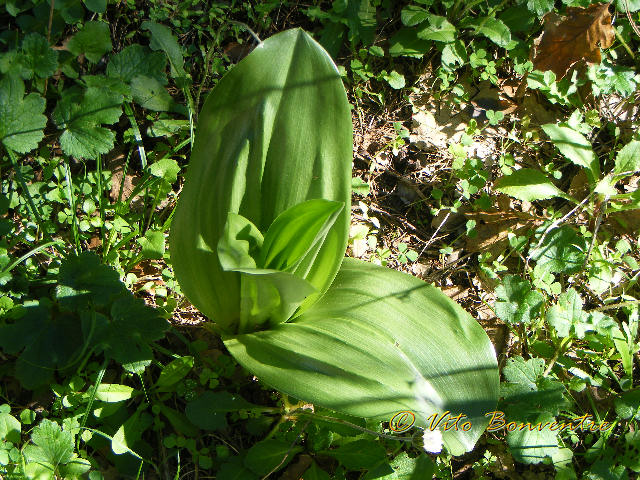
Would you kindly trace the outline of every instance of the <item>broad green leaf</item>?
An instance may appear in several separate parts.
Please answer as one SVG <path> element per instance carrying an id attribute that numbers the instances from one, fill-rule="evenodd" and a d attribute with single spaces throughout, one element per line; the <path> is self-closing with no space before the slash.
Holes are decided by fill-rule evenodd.
<path id="1" fill-rule="evenodd" d="M 176 161 L 176 160 L 168 158 L 163 158 L 153 163 L 149 168 L 149 173 L 156 177 L 161 178 L 168 182 L 170 184 L 176 182 L 178 173 L 180 172 L 180 167 Z"/>
<path id="2" fill-rule="evenodd" d="M 91 469 L 92 465 L 88 460 L 81 458 L 74 454 L 69 462 L 59 467 L 59 473 L 65 477 L 70 479 L 77 478 L 81 475 L 87 472 Z"/>
<path id="3" fill-rule="evenodd" d="M 123 99 L 122 95 L 116 92 L 95 87 L 90 87 L 84 93 L 76 89 L 65 90 L 57 104 L 52 116 L 58 127 L 64 130 L 60 138 L 60 144 L 66 154 L 80 158 L 95 158 L 100 154 L 108 153 L 113 147 L 115 138 L 114 132 L 100 125 L 105 124 L 112 124 L 118 121 L 122 112 L 121 106 Z"/>
<path id="4" fill-rule="evenodd" d="M 200 114 L 196 139 L 185 183 L 172 222 L 170 241 L 172 264 L 183 291 L 194 305 L 218 324 L 221 330 L 231 333 L 236 331 L 241 300 L 240 272 L 223 272 L 217 253 L 218 242 L 222 236 L 229 212 L 241 215 L 253 223 L 261 232 L 265 232 L 277 216 L 288 209 L 307 200 L 324 199 L 343 203 L 344 207 L 314 259 L 305 260 L 298 267 L 298 271 L 308 271 L 304 278 L 319 292 L 306 301 L 303 308 L 311 304 L 331 283 L 341 264 L 348 238 L 352 144 L 352 132 L 350 110 L 338 71 L 328 54 L 303 30 L 290 30 L 267 39 L 228 73 L 210 94 Z"/>
<path id="5" fill-rule="evenodd" d="M 587 240 L 568 225 L 563 226 L 555 229 L 548 233 L 539 247 L 537 246 L 530 250 L 530 257 L 535 260 L 541 269 L 554 273 L 574 273 L 580 270 L 583 266 L 587 248 Z"/>
<path id="6" fill-rule="evenodd" d="M 5 147 L 20 153 L 26 153 L 36 148 L 44 135 L 43 131 L 48 119 L 43 114 L 46 100 L 34 92 L 24 96 L 25 89 L 22 80 L 9 74 L 0 80 L 0 140 Z"/>
<path id="7" fill-rule="evenodd" d="M 425 40 L 429 40 L 447 43 L 455 41 L 457 33 L 456 29 L 445 17 L 434 15 L 428 15 L 428 24 L 420 29 L 417 34 L 420 39 Z"/>
<path id="8" fill-rule="evenodd" d="M 175 108 L 175 103 L 172 98 L 162 84 L 156 79 L 142 75 L 137 75 L 131 81 L 131 94 L 135 102 L 145 109 L 156 111 L 170 111 Z"/>
<path id="9" fill-rule="evenodd" d="M 446 44 L 442 50 L 441 61 L 447 66 L 452 69 L 457 65 L 460 66 L 464 65 L 468 58 L 465 46 L 463 42 L 459 40 L 455 41 L 455 42 Z"/>
<path id="10" fill-rule="evenodd" d="M 261 268 L 295 272 L 298 265 L 310 254 L 315 254 L 324 241 L 344 207 L 343 203 L 321 199 L 315 199 L 301 203 L 290 208 L 278 216 L 271 225 L 265 234 L 258 263 Z"/>
<path id="11" fill-rule="evenodd" d="M 586 169 L 590 182 L 595 183 L 600 177 L 600 169 L 598 159 L 592 149 L 591 145 L 588 141 L 582 134 L 565 124 L 544 124 L 542 128 L 562 154 L 571 162 Z"/>
<path id="12" fill-rule="evenodd" d="M 557 187 L 540 171 L 536 169 L 523 168 L 515 171 L 510 175 L 501 177 L 496 182 L 495 189 L 501 192 L 520 200 L 531 201 L 548 199 L 557 196 L 565 196 L 565 194 Z"/>
<path id="13" fill-rule="evenodd" d="M 405 81 L 405 77 L 401 74 L 394 70 L 384 77 L 385 79 L 393 89 L 400 89 L 404 88 L 406 83 Z"/>
<path id="14" fill-rule="evenodd" d="M 255 474 L 244 465 L 241 458 L 236 456 L 229 461 L 222 464 L 220 468 L 216 473 L 216 480 L 260 480 L 261 477 Z"/>
<path id="15" fill-rule="evenodd" d="M 121 79 L 124 83 L 131 83 L 134 78 L 141 76 L 151 78 L 162 85 L 166 85 L 168 81 L 164 72 L 167 61 L 166 56 L 161 52 L 154 52 L 147 48 L 136 43 L 125 48 L 121 51 L 111 57 L 107 67 L 107 76 Z"/>
<path id="16" fill-rule="evenodd" d="M 85 23 L 81 30 L 72 37 L 67 44 L 69 51 L 77 56 L 84 54 L 87 59 L 94 63 L 98 63 L 104 54 L 111 51 L 113 47 L 111 42 L 109 24 L 98 21 L 91 21 Z"/>
<path id="17" fill-rule="evenodd" d="M 199 423 L 194 424 L 189 419 L 189 418 L 180 412 L 161 403 L 162 404 L 155 404 L 160 406 L 160 411 L 167 419 L 171 425 L 176 431 L 178 433 L 188 437 L 200 437 Z"/>
<path id="18" fill-rule="evenodd" d="M 456 455 L 471 449 L 488 423 L 485 413 L 494 409 L 498 394 L 498 371 L 493 347 L 481 326 L 439 290 L 409 275 L 351 259 L 345 259 L 339 274 L 332 286 L 317 303 L 290 322 L 278 325 L 267 331 L 225 337 L 225 345 L 238 361 L 268 385 L 302 400 L 352 415 L 388 421 L 399 411 L 410 410 L 416 415 L 416 425 L 424 427 L 430 415 L 449 411 L 465 414 L 473 426 L 468 432 L 450 430 L 443 433 L 443 439 L 450 452 Z"/>
<path id="19" fill-rule="evenodd" d="M 191 356 L 182 356 L 171 361 L 170 363 L 163 367 L 155 386 L 159 388 L 165 388 L 174 385 L 185 377 L 193 367 L 194 363 L 194 358 Z"/>
<path id="20" fill-rule="evenodd" d="M 637 173 L 640 169 L 640 141 L 636 140 L 633 140 L 623 147 L 618 153 L 615 160 L 615 164 L 614 173 L 619 174 L 625 173 L 628 174 Z"/>
<path id="21" fill-rule="evenodd" d="M 554 327 L 560 337 L 574 336 L 578 338 L 582 339 L 587 331 L 597 331 L 600 323 L 604 321 L 603 325 L 608 324 L 610 318 L 600 312 L 594 312 L 588 313 L 583 311 L 583 300 L 575 289 L 571 288 L 559 296 L 557 304 L 551 307 L 547 314 L 547 320 L 550 325 Z"/>
<path id="22" fill-rule="evenodd" d="M 118 429 L 112 438 L 111 445 L 112 451 L 117 455 L 132 452 L 134 444 L 139 441 L 143 433 L 150 427 L 153 422 L 152 416 L 145 412 L 141 412 L 141 410 L 137 410 L 134 414 L 125 421 Z"/>
<path id="23" fill-rule="evenodd" d="M 24 39 L 22 43 L 23 59 L 23 65 L 28 68 L 32 75 L 42 78 L 46 78 L 54 74 L 58 66 L 58 52 L 50 47 L 45 37 L 37 33 L 29 33 Z"/>
<path id="24" fill-rule="evenodd" d="M 372 468 L 382 460 L 386 460 L 386 449 L 378 442 L 371 440 L 361 439 L 346 444 L 334 450 L 331 450 L 326 453 L 338 459 L 340 463 L 350 470 L 360 470 Z"/>
<path id="25" fill-rule="evenodd" d="M 218 243 L 217 251 L 221 266 L 226 271 L 230 271 L 238 269 L 249 269 L 257 267 L 256 260 L 260 254 L 264 239 L 261 233 L 254 224 L 240 215 L 229 212 L 227 221 L 224 229 L 223 234 Z"/>
<path id="26" fill-rule="evenodd" d="M 500 47 L 505 48 L 511 43 L 511 33 L 508 27 L 500 20 L 493 17 L 482 17 L 475 20 L 468 26 L 474 27 L 476 33 L 483 35 L 490 39 L 493 42 Z"/>
<path id="27" fill-rule="evenodd" d="M 296 445 L 292 447 L 291 442 L 273 439 L 268 439 L 257 443 L 248 450 L 244 460 L 244 465 L 253 472 L 261 476 L 266 475 L 273 470 L 277 471 L 285 467 L 295 456 L 298 452 L 302 451 L 302 447 Z"/>
<path id="28" fill-rule="evenodd" d="M 106 12 L 107 0 L 83 0 L 84 3 L 88 10 L 89 10 L 96 13 L 102 13 Z"/>
<path id="29" fill-rule="evenodd" d="M 554 6 L 554 0 L 527 0 L 527 6 L 528 10 L 536 14 L 541 19 L 544 15 L 552 10 Z"/>
<path id="30" fill-rule="evenodd" d="M 168 27 L 150 21 L 146 21 L 141 24 L 142 29 L 151 31 L 151 38 L 150 47 L 154 50 L 162 50 L 166 54 L 171 66 L 171 75 L 175 77 L 186 77 L 186 73 L 184 69 L 184 61 L 182 51 L 180 46 Z"/>
<path id="31" fill-rule="evenodd" d="M 429 11 L 421 7 L 414 5 L 408 5 L 402 9 L 401 14 L 401 20 L 403 24 L 408 27 L 412 27 L 421 23 L 426 20 L 430 16 Z"/>
<path id="32" fill-rule="evenodd" d="M 96 398 L 99 400 L 110 403 L 115 403 L 127 400 L 131 398 L 135 390 L 129 386 L 117 384 L 100 384 L 96 391 Z"/>
<path id="33" fill-rule="evenodd" d="M 304 480 L 330 480 L 329 474 L 323 470 L 319 467 L 318 467 L 317 463 L 313 462 L 310 468 L 305 471 L 304 476 Z"/>
<path id="34" fill-rule="evenodd" d="M 10 413 L 2 412 L 0 415 L 0 444 L 3 442 L 11 442 L 15 444 L 20 443 L 21 437 L 21 423 L 14 417 Z"/>
<path id="35" fill-rule="evenodd" d="M 155 230 L 148 230 L 143 237 L 138 239 L 137 242 L 142 248 L 142 254 L 143 258 L 154 259 L 162 259 L 165 251 L 165 236 L 164 232 Z"/>
<path id="36" fill-rule="evenodd" d="M 635 389 L 622 393 L 615 401 L 615 410 L 617 415 L 623 419 L 627 420 L 632 419 L 640 420 L 640 389 Z"/>
<path id="37" fill-rule="evenodd" d="M 389 53 L 392 57 L 403 56 L 414 58 L 421 58 L 431 49 L 432 43 L 430 40 L 424 40 L 418 36 L 418 30 L 415 28 L 402 28 L 395 33 L 391 38 L 389 42 Z"/>
<path id="38" fill-rule="evenodd" d="M 528 281 L 514 275 L 509 275 L 504 278 L 503 283 L 496 288 L 496 293 L 497 299 L 495 305 L 495 310 L 498 317 L 505 322 L 513 325 L 519 323 L 529 324 L 539 313 L 543 303 L 544 298 L 540 292 L 532 289 Z"/>
<path id="39" fill-rule="evenodd" d="M 507 432 L 507 444 L 511 453 L 516 460 L 522 463 L 529 464 L 536 464 L 541 462 L 547 457 L 551 457 L 555 455 L 559 449 L 558 444 L 558 432 L 550 429 L 550 424 L 555 421 L 555 418 L 547 412 L 543 411 L 535 418 L 531 419 L 532 426 L 539 423 L 542 425 L 547 424 L 547 426 L 542 428 L 535 428 L 531 429 L 527 428 Z"/>

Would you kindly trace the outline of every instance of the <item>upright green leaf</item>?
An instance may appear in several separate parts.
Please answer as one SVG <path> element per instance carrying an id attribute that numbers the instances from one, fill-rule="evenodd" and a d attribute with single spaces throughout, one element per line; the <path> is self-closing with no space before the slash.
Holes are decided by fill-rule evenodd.
<path id="1" fill-rule="evenodd" d="M 141 26 L 144 29 L 150 31 L 152 36 L 150 46 L 154 50 L 160 50 L 164 51 L 168 58 L 171 66 L 171 75 L 175 77 L 186 77 L 186 73 L 184 69 L 184 61 L 182 51 L 180 46 L 168 27 L 149 21 L 144 21 Z"/>
<path id="2" fill-rule="evenodd" d="M 217 252 L 229 212 L 240 214 L 264 232 L 282 212 L 306 200 L 323 199 L 344 203 L 344 208 L 327 234 L 314 259 L 304 260 L 297 269 L 308 272 L 303 277 L 320 293 L 327 289 L 338 270 L 347 245 L 350 197 L 350 179 L 352 148 L 352 131 L 349 107 L 339 74 L 330 57 L 311 37 L 301 30 L 290 30 L 267 39 L 227 74 L 211 93 L 200 113 L 196 139 L 185 184 L 172 223 L 170 246 L 173 266 L 183 291 L 194 305 L 211 318 L 224 330 L 231 333 L 236 330 L 241 299 L 240 272 L 223 270 Z M 304 305 L 309 305 L 319 296 L 314 294 Z"/>
<path id="3" fill-rule="evenodd" d="M 420 39 L 425 40 L 430 40 L 447 43 L 455 41 L 457 33 L 456 29 L 445 17 L 434 15 L 429 15 L 427 25 L 420 28 L 417 34 Z"/>
<path id="4" fill-rule="evenodd" d="M 453 454 L 459 454 L 472 448 L 487 424 L 485 413 L 494 409 L 498 394 L 498 370 L 493 347 L 481 326 L 457 305 L 435 288 L 409 275 L 351 259 L 345 259 L 339 274 L 331 287 L 319 301 L 291 322 L 278 325 L 269 330 L 224 338 L 226 347 L 240 363 L 269 385 L 292 396 L 348 414 L 388 421 L 398 411 L 411 410 L 416 416 L 416 425 L 424 427 L 430 415 L 447 411 L 465 414 L 473 426 L 469 431 L 451 430 L 442 433 L 445 444 Z"/>

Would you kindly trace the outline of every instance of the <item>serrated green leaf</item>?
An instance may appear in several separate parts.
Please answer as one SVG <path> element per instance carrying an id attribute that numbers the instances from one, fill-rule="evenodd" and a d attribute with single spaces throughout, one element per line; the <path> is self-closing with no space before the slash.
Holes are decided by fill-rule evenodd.
<path id="1" fill-rule="evenodd" d="M 73 435 L 68 431 L 64 430 L 55 422 L 47 419 L 43 419 L 38 426 L 35 427 L 31 435 L 31 440 L 34 445 L 28 445 L 24 450 L 25 457 L 32 462 L 47 462 L 55 467 L 60 464 L 64 464 L 68 462 L 72 459 L 74 447 L 74 442 Z"/>
<path id="2" fill-rule="evenodd" d="M 547 315 L 547 320 L 550 325 L 555 328 L 559 336 L 566 337 L 570 335 L 571 327 L 586 320 L 587 314 L 582 310 L 583 306 L 583 302 L 580 296 L 575 289 L 571 288 L 559 296 L 558 303 L 551 307 Z"/>
<path id="3" fill-rule="evenodd" d="M 583 266 L 586 253 L 588 247 L 586 239 L 578 234 L 574 229 L 567 225 L 555 229 L 548 233 L 541 245 L 530 250 L 530 257 L 536 261 L 543 270 L 554 273 L 573 273 L 579 271 Z"/>
<path id="4" fill-rule="evenodd" d="M 428 25 L 421 27 L 418 32 L 417 35 L 420 39 L 448 43 L 455 41 L 457 33 L 456 29 L 445 17 L 434 15 L 428 15 Z"/>
<path id="5" fill-rule="evenodd" d="M 22 49 L 24 56 L 23 61 L 23 65 L 30 70 L 31 74 L 29 78 L 33 75 L 37 76 L 41 78 L 46 78 L 52 75 L 57 70 L 58 64 L 58 52 L 52 49 L 49 45 L 45 37 L 37 33 L 29 33 L 23 40 L 22 45 Z"/>
<path id="6" fill-rule="evenodd" d="M 495 189 L 501 192 L 521 200 L 530 201 L 542 200 L 566 195 L 557 187 L 540 171 L 535 169 L 524 168 L 515 171 L 511 174 L 500 178 L 496 181 Z"/>
<path id="7" fill-rule="evenodd" d="M 507 444 L 514 459 L 522 463 L 529 464 L 536 464 L 544 461 L 545 457 L 551 457 L 557 454 L 559 449 L 557 431 L 551 430 L 548 426 L 545 428 L 535 428 L 531 429 L 527 428 L 507 432 Z M 555 417 L 544 411 L 531 421 L 532 424 L 549 424 L 555 421 Z"/>
<path id="8" fill-rule="evenodd" d="M 495 310 L 498 317 L 507 323 L 512 324 L 522 323 L 525 324 L 530 323 L 539 313 L 543 303 L 544 298 L 540 292 L 533 290 L 528 282 L 515 275 L 509 275 L 504 278 L 503 283 L 496 288 L 496 294 L 497 298 L 495 306 Z"/>
<path id="9" fill-rule="evenodd" d="M 106 23 L 98 21 L 91 21 L 85 23 L 81 30 L 77 33 L 68 41 L 67 46 L 70 52 L 77 56 L 84 54 L 87 59 L 94 63 L 98 63 L 104 54 L 112 50 L 109 25 Z"/>
<path id="10" fill-rule="evenodd" d="M 115 135 L 112 131 L 101 126 L 101 124 L 111 124 L 118 121 L 122 112 L 121 106 L 123 99 L 122 95 L 112 91 L 108 91 L 94 87 L 90 87 L 84 93 L 76 89 L 65 90 L 53 113 L 53 118 L 57 125 L 64 130 L 60 138 L 61 147 L 69 155 L 81 158 L 95 158 L 100 154 L 108 153 L 113 147 Z"/>
<path id="11" fill-rule="evenodd" d="M 640 141 L 634 140 L 624 146 L 617 154 L 615 161 L 614 173 L 619 174 L 625 173 L 630 174 L 640 172 Z"/>
<path id="12" fill-rule="evenodd" d="M 115 403 L 127 400 L 131 398 L 135 390 L 129 386 L 117 384 L 106 384 L 104 383 L 99 385 L 96 391 L 96 398 L 99 400 L 110 403 Z"/>
<path id="13" fill-rule="evenodd" d="M 158 388 L 167 388 L 177 383 L 185 377 L 193 367 L 194 363 L 194 358 L 191 356 L 182 356 L 171 361 L 170 363 L 163 367 L 159 377 L 155 385 Z"/>
<path id="14" fill-rule="evenodd" d="M 594 183 L 600 178 L 600 169 L 598 159 L 592 149 L 591 145 L 583 135 L 566 124 L 544 124 L 542 128 L 565 158 L 573 163 L 586 169 L 591 182 Z"/>
<path id="15" fill-rule="evenodd" d="M 269 439 L 257 443 L 248 450 L 244 460 L 244 465 L 253 472 L 259 475 L 265 475 L 274 470 L 278 471 L 285 467 L 302 449 L 299 445 L 292 446 L 290 442 L 286 442 L 281 440 Z"/>
<path id="16" fill-rule="evenodd" d="M 33 92 L 24 97 L 24 84 L 19 78 L 10 75 L 0 79 L 0 140 L 6 147 L 19 153 L 26 153 L 36 148 L 44 135 L 43 130 L 47 122 L 47 118 L 43 114 L 45 106 L 45 100 L 39 95 Z"/>

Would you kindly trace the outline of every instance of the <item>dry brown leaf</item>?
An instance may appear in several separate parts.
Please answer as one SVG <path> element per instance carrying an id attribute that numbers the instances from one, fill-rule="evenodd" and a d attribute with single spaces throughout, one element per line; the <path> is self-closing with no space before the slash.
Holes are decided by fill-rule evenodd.
<path id="1" fill-rule="evenodd" d="M 571 67 L 581 60 L 597 64 L 601 62 L 601 48 L 607 48 L 611 46 L 615 38 L 615 32 L 611 22 L 611 15 L 608 9 L 610 4 L 593 4 L 586 8 L 580 7 L 568 7 L 565 16 L 561 16 L 553 11 L 545 15 L 543 33 L 535 40 L 532 52 L 534 68 L 543 71 L 550 70 L 554 72 L 558 81 L 565 76 Z"/>

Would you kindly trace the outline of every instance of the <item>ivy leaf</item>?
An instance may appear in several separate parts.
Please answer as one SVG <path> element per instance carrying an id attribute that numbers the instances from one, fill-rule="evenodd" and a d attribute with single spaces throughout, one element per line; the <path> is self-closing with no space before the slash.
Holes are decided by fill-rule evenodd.
<path id="1" fill-rule="evenodd" d="M 564 193 L 557 187 L 540 171 L 536 169 L 523 168 L 515 171 L 509 175 L 499 178 L 495 185 L 496 190 L 518 199 L 528 201 L 543 200 L 558 196 L 564 196 Z"/>
<path id="2" fill-rule="evenodd" d="M 50 47 L 45 37 L 37 33 L 29 33 L 24 39 L 22 44 L 23 58 L 23 65 L 30 71 L 29 79 L 34 75 L 44 79 L 54 74 L 58 67 L 58 52 Z"/>
<path id="3" fill-rule="evenodd" d="M 45 107 L 45 99 L 33 92 L 24 97 L 24 85 L 21 79 L 11 75 L 0 80 L 0 140 L 5 147 L 20 153 L 26 153 L 36 148 L 44 135 L 43 130 L 48 120 L 43 114 Z"/>
<path id="4" fill-rule="evenodd" d="M 62 430 L 58 423 L 47 419 L 43 419 L 38 426 L 35 427 L 31 435 L 31 439 L 34 445 L 29 445 L 25 447 L 24 452 L 25 457 L 31 462 L 45 462 L 51 464 L 55 469 L 58 465 L 67 463 L 73 458 L 74 444 L 74 439 L 72 433 L 66 430 Z"/>
<path id="5" fill-rule="evenodd" d="M 567 224 L 562 227 L 555 229 L 546 236 L 543 242 L 539 247 L 531 249 L 530 255 L 544 271 L 554 273 L 564 273 L 568 274 L 577 272 L 581 269 L 586 255 L 587 247 L 587 242 L 585 238 L 578 235 L 576 231 Z"/>
<path id="6" fill-rule="evenodd" d="M 77 56 L 84 54 L 87 59 L 94 63 L 98 63 L 104 54 L 112 50 L 112 42 L 111 44 L 109 25 L 106 23 L 97 21 L 85 22 L 82 29 L 71 38 L 67 44 L 69 51 Z"/>
<path id="7" fill-rule="evenodd" d="M 522 323 L 527 324 L 538 315 L 542 306 L 544 299 L 541 293 L 536 290 L 532 290 L 531 286 L 529 282 L 514 275 L 508 275 L 496 289 L 497 300 L 495 306 L 496 313 L 500 319 L 510 324 Z"/>
<path id="8" fill-rule="evenodd" d="M 633 140 L 623 147 L 617 154 L 615 161 L 614 173 L 619 174 L 626 173 L 627 175 L 635 173 L 640 169 L 640 141 L 636 140 Z"/>
<path id="9" fill-rule="evenodd" d="M 83 95 L 79 90 L 74 88 L 64 91 L 53 113 L 53 118 L 56 124 L 64 130 L 60 138 L 60 144 L 66 154 L 79 158 L 95 158 L 100 154 L 108 153 L 113 147 L 115 135 L 112 131 L 100 125 L 105 124 L 112 124 L 118 121 L 122 113 L 121 106 L 124 97 L 116 92 L 89 86 Z"/>
<path id="10" fill-rule="evenodd" d="M 118 53 L 112 56 L 107 66 L 107 76 L 117 78 L 128 84 L 137 76 L 142 76 L 151 78 L 162 85 L 166 85 L 168 81 L 164 72 L 167 60 L 164 54 L 160 52 L 153 52 L 148 48 L 138 44 L 134 44 L 127 47 Z"/>

